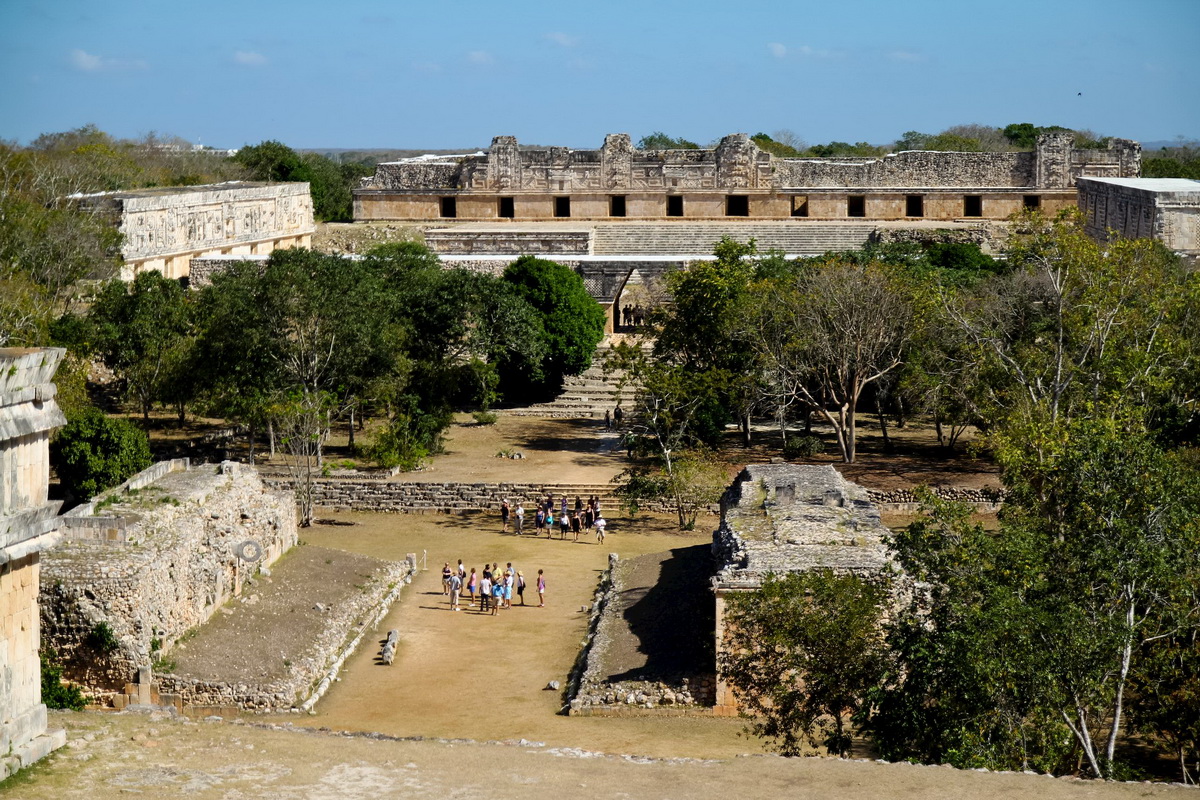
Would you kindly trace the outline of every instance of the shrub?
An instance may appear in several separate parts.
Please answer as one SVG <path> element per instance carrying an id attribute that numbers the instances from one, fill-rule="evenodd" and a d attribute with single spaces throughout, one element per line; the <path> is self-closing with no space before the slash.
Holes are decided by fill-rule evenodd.
<path id="1" fill-rule="evenodd" d="M 110 626 L 105 622 L 99 622 L 92 629 L 85 638 L 85 643 L 93 649 L 102 654 L 109 654 L 118 649 L 119 643 Z"/>
<path id="2" fill-rule="evenodd" d="M 473 415 L 476 424 L 485 426 L 494 424 L 498 421 L 498 416 L 495 412 L 487 411 L 476 411 Z"/>
<path id="3" fill-rule="evenodd" d="M 819 437 L 813 434 L 800 434 L 789 438 L 786 442 L 783 449 L 783 455 L 786 459 L 791 460 L 802 458 L 810 458 L 825 451 L 825 444 Z"/>
<path id="4" fill-rule="evenodd" d="M 148 440 L 144 432 L 125 420 L 110 418 L 97 409 L 91 408 L 65 426 L 51 445 L 51 461 L 65 489 L 77 498 L 86 499 L 119 484 L 152 464 Z"/>
<path id="5" fill-rule="evenodd" d="M 61 679 L 62 673 L 62 666 L 54 650 L 40 652 L 41 672 L 41 691 L 42 701 L 48 708 L 79 711 L 83 709 L 87 701 L 79 687 L 63 684 Z"/>

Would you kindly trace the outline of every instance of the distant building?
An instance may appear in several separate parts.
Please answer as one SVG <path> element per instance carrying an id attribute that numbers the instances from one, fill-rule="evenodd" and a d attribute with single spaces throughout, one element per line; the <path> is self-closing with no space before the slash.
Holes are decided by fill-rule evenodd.
<path id="1" fill-rule="evenodd" d="M 93 194 L 77 198 L 82 204 L 109 215 L 124 235 L 122 278 L 128 281 L 141 271 L 156 270 L 171 278 L 188 278 L 192 258 L 226 255 L 266 255 L 276 249 L 310 246 L 315 227 L 309 183 L 264 183 L 235 181 L 226 183 L 184 187 L 168 187 Z"/>
<path id="2" fill-rule="evenodd" d="M 1193 256 L 1200 255 L 1200 181 L 1173 178 L 1081 177 L 1078 182 L 1078 206 L 1086 216 L 1086 229 L 1090 236 L 1103 240 L 1112 231 L 1124 238 L 1155 238 L 1172 250 Z"/>
<path id="3" fill-rule="evenodd" d="M 1079 176 L 1135 177 L 1140 173 L 1140 144 L 1116 138 L 1106 150 L 1074 149 L 1071 132 L 1042 133 L 1033 152 L 995 153 L 908 151 L 878 157 L 780 158 L 760 149 L 747 134 L 726 135 L 714 149 L 635 151 L 628 134 L 609 134 L 599 150 L 574 150 L 564 147 L 521 149 L 513 136 L 496 136 L 486 154 L 418 158 L 379 164 L 354 192 L 355 220 L 469 221 L 734 219 L 769 220 L 1002 220 L 1024 207 L 1039 207 L 1051 214 L 1076 203 L 1075 182 Z"/>

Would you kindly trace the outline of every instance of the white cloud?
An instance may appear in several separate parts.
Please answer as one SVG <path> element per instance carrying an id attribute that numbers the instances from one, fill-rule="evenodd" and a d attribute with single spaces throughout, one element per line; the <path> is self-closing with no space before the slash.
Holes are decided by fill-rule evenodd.
<path id="1" fill-rule="evenodd" d="M 88 72 L 115 69 L 146 69 L 149 65 L 143 60 L 128 60 L 108 58 L 92 54 L 80 49 L 73 49 L 70 53 L 70 61 L 77 69 Z"/>
<path id="2" fill-rule="evenodd" d="M 494 58 L 489 52 L 480 50 L 470 51 L 467 55 L 467 59 L 469 63 L 477 65 L 486 65 L 494 63 Z"/>
<path id="3" fill-rule="evenodd" d="M 238 64 L 245 66 L 260 66 L 265 65 L 268 61 L 267 57 L 260 53 L 253 51 L 245 51 L 239 50 L 234 53 L 233 60 Z"/>
<path id="4" fill-rule="evenodd" d="M 787 53 L 787 47 L 781 43 L 775 42 L 767 43 L 767 48 L 774 57 L 779 58 L 784 58 Z"/>
<path id="5" fill-rule="evenodd" d="M 923 54 L 911 51 L 901 50 L 894 50 L 887 54 L 888 58 L 894 61 L 913 63 L 926 61 L 927 57 Z"/>
<path id="6" fill-rule="evenodd" d="M 579 37 L 562 32 L 552 32 L 545 35 L 546 39 L 563 47 L 573 47 L 579 43 Z"/>

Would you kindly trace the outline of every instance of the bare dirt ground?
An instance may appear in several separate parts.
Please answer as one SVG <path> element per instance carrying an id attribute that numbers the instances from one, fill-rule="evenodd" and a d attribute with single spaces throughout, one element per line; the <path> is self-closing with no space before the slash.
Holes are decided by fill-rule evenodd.
<path id="1" fill-rule="evenodd" d="M 51 712 L 51 725 L 66 726 L 71 733 L 68 746 L 1 785 L 0 795 L 25 800 L 59 800 L 128 797 L 240 800 L 289 797 L 317 800 L 444 797 L 601 798 L 705 799 L 890 800 L 981 800 L 985 798 L 1061 800 L 1192 797 L 1193 793 L 1180 787 L 1142 784 L 1109 784 L 1017 774 L 988 774 L 935 767 L 817 759 L 764 757 L 693 760 L 661 760 L 602 754 L 598 751 L 511 742 L 409 741 L 211 721 L 191 722 L 144 714 L 79 714 Z"/>
<path id="2" fill-rule="evenodd" d="M 380 560 L 339 549 L 298 545 L 276 562 L 269 577 L 258 576 L 239 598 L 231 601 L 190 639 L 171 650 L 170 657 L 176 664 L 174 673 L 194 678 L 229 681 L 264 682 L 288 676 L 291 666 L 308 657 L 321 657 L 314 649 L 315 640 L 325 629 L 324 616 L 315 607 L 333 608 L 360 592 L 359 587 L 383 574 L 386 566 Z"/>

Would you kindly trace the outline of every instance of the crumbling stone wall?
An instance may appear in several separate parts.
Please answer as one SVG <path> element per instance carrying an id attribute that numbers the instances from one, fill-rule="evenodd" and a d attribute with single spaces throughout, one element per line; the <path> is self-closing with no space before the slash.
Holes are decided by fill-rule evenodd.
<path id="1" fill-rule="evenodd" d="M 290 493 L 266 488 L 252 468 L 228 461 L 214 468 L 211 464 L 168 472 L 140 488 L 121 487 L 95 499 L 83 512 L 66 517 L 65 541 L 46 556 L 40 600 L 45 645 L 56 649 L 65 662 L 65 676 L 93 694 L 117 693 L 160 654 L 166 654 L 185 632 L 208 619 L 230 595 L 237 594 L 259 565 L 270 564 L 297 541 L 295 502 Z M 114 636 L 113 648 L 107 650 L 95 634 L 102 623 Z M 256 558 L 239 558 L 239 546 L 250 540 L 257 544 Z"/>
<path id="2" fill-rule="evenodd" d="M 1116 180 L 1083 177 L 1079 182 L 1078 204 L 1086 219 L 1085 229 L 1090 236 L 1102 241 L 1107 240 L 1111 231 L 1124 238 L 1154 238 L 1173 250 L 1187 254 L 1200 254 L 1200 181 L 1181 179 L 1152 179 Z"/>

